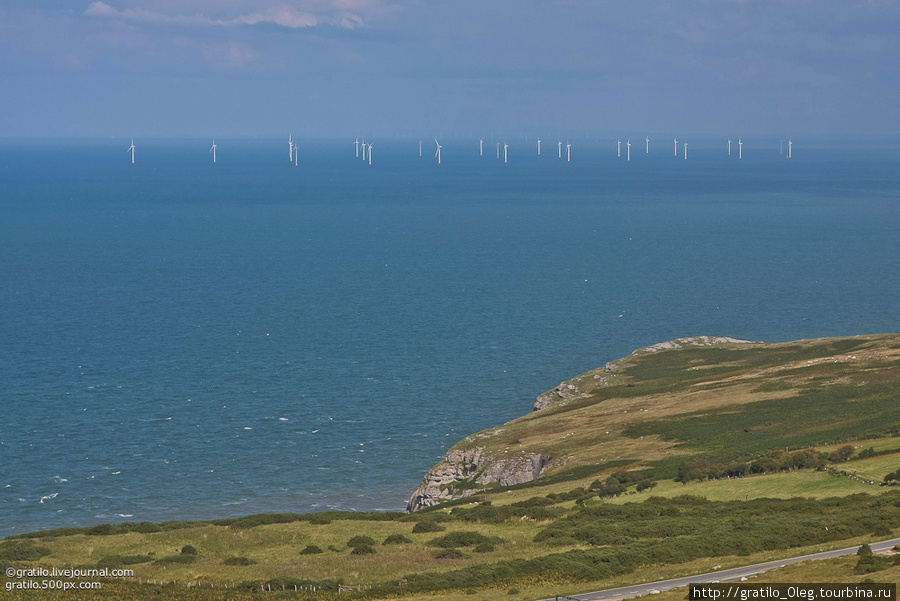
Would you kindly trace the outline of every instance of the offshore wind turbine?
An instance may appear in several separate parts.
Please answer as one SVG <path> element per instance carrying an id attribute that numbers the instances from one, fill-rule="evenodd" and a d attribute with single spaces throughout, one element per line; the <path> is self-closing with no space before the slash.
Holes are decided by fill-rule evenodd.
<path id="1" fill-rule="evenodd" d="M 294 158 L 294 145 L 292 139 L 292 133 L 289 137 L 289 162 L 292 162 Z"/>
<path id="2" fill-rule="evenodd" d="M 217 146 L 214 139 L 213 138 L 212 145 L 209 151 L 213 154 L 213 162 L 216 163 L 216 150 Z"/>
<path id="3" fill-rule="evenodd" d="M 441 150 L 442 146 L 441 146 L 436 138 L 435 137 L 436 149 L 435 156 L 439 165 L 441 164 Z"/>
<path id="4" fill-rule="evenodd" d="M 561 158 L 562 142 L 560 141 L 558 142 L 559 158 Z"/>
<path id="5" fill-rule="evenodd" d="M 500 144 L 501 143 L 497 142 L 497 159 L 501 158 L 500 157 Z"/>
<path id="6" fill-rule="evenodd" d="M 687 154 L 688 148 L 688 143 L 684 143 L 684 159 L 687 160 L 688 156 L 688 152 Z"/>
<path id="7" fill-rule="evenodd" d="M 372 150 L 373 146 L 370 142 L 370 144 L 368 144 L 368 165 L 372 165 Z"/>
<path id="8" fill-rule="evenodd" d="M 422 154 L 422 142 L 420 139 L 419 144 L 419 155 L 421 158 Z"/>
<path id="9" fill-rule="evenodd" d="M 788 148 L 788 157 L 789 159 L 792 158 L 792 140 L 789 139 Z"/>
<path id="10" fill-rule="evenodd" d="M 483 145 L 484 141 L 482 137 L 479 141 L 479 148 L 480 156 L 483 156 Z"/>
<path id="11" fill-rule="evenodd" d="M 567 162 L 570 162 L 571 160 L 571 145 L 568 141 L 566 144 L 567 154 Z"/>
<path id="12" fill-rule="evenodd" d="M 537 139 L 537 155 L 540 156 L 541 152 L 541 139 Z"/>
<path id="13" fill-rule="evenodd" d="M 729 137 L 728 142 L 728 156 L 731 156 L 731 149 L 732 141 Z"/>
<path id="14" fill-rule="evenodd" d="M 356 154 L 356 158 L 359 158 L 359 146 L 360 142 L 358 136 L 355 141 Z"/>
<path id="15" fill-rule="evenodd" d="M 620 158 L 621 154 L 621 141 L 619 138 L 617 141 L 617 158 Z"/>
<path id="16" fill-rule="evenodd" d="M 366 159 L 367 145 L 365 141 L 363 140 L 361 144 L 362 152 L 362 159 L 365 163 Z"/>
<path id="17" fill-rule="evenodd" d="M 630 161 L 630 151 L 631 145 L 630 138 L 627 142 L 627 160 Z"/>
<path id="18" fill-rule="evenodd" d="M 299 162 L 299 145 L 294 144 L 294 162 L 295 166 L 298 166 Z"/>
<path id="19" fill-rule="evenodd" d="M 743 139 L 739 138 L 738 147 L 739 145 L 739 159 L 742 159 L 742 140 Z"/>
<path id="20" fill-rule="evenodd" d="M 132 138 L 131 144 L 129 148 L 126 152 L 131 152 L 131 156 L 132 164 L 136 163 L 135 162 L 135 147 L 133 139 Z"/>
<path id="21" fill-rule="evenodd" d="M 647 135 L 646 140 L 646 154 L 649 154 L 649 138 Z"/>
<path id="22" fill-rule="evenodd" d="M 508 161 L 508 143 L 504 143 L 504 163 L 507 163 Z"/>
<path id="23" fill-rule="evenodd" d="M 674 139 L 674 156 L 677 157 L 678 143 L 677 139 L 678 138 Z"/>

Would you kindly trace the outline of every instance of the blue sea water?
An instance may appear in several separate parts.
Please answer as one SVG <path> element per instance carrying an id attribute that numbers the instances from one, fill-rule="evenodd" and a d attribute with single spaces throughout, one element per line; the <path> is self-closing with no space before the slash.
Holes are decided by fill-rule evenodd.
<path id="1" fill-rule="evenodd" d="M 288 163 L 286 140 L 218 140 L 217 164 L 212 164 L 206 140 L 138 140 L 134 166 L 125 150 L 129 141 L 0 140 L 0 536 L 43 528 L 125 521 L 220 518 L 272 511 L 402 509 L 423 475 L 459 438 L 529 412 L 535 397 L 561 381 L 657 341 L 704 334 L 773 341 L 900 330 L 900 147 L 797 142 L 789 161 L 771 140 L 745 141 L 743 160 L 727 156 L 723 139 L 692 142 L 688 161 L 661 143 L 648 155 L 636 144 L 630 162 L 615 157 L 615 141 L 577 140 L 569 163 L 546 143 L 539 158 L 532 141 L 511 142 L 509 164 L 497 161 L 491 141 L 480 158 L 477 141 L 444 141 L 441 166 L 414 141 L 375 142 L 372 166 L 355 157 L 353 141 L 303 141 L 298 166 Z"/>

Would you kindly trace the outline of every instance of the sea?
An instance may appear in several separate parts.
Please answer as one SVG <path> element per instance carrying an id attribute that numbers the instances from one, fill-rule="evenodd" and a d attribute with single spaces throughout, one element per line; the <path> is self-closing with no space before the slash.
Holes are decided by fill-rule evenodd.
<path id="1" fill-rule="evenodd" d="M 288 139 L 218 139 L 215 164 L 206 139 L 136 139 L 133 164 L 127 140 L 0 139 L 0 536 L 51 528 L 122 522 L 217 519 L 266 512 L 402 510 L 425 473 L 462 437 L 529 413 L 537 396 L 565 380 L 648 345 L 685 336 L 711 335 L 769 342 L 900 331 L 900 144 L 886 139 L 817 138 L 788 140 L 746 137 L 727 154 L 727 136 L 691 136 L 688 159 L 663 135 L 632 143 L 630 161 L 611 136 L 571 140 L 570 159 L 554 138 L 537 155 L 535 138 L 485 139 L 483 156 L 476 137 L 443 140 L 440 165 L 428 137 L 419 156 L 419 140 L 371 139 L 371 161 L 359 158 L 354 140 L 298 140 L 297 162 L 289 161 Z M 506 162 L 495 147 L 499 141 L 509 144 Z"/>

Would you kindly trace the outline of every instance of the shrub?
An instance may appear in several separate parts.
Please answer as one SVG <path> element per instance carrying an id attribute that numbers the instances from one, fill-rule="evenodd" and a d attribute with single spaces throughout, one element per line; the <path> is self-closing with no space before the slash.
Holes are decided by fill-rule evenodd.
<path id="1" fill-rule="evenodd" d="M 488 537 L 478 532 L 470 531 L 457 531 L 429 541 L 428 545 L 446 548 L 476 546 L 482 544 L 499 544 L 505 542 L 500 537 Z"/>
<path id="2" fill-rule="evenodd" d="M 34 543 L 30 541 L 16 541 L 0 547 L 0 561 L 4 560 L 9 562 L 18 561 L 35 561 L 41 559 L 43 556 L 51 554 L 51 550 L 47 548 L 38 546 Z"/>
<path id="3" fill-rule="evenodd" d="M 401 534 L 397 533 L 388 536 L 383 543 L 383 545 L 396 544 L 406 544 L 414 542 L 407 537 Z"/>
<path id="4" fill-rule="evenodd" d="M 412 530 L 413 533 L 418 533 L 437 532 L 444 531 L 447 529 L 445 527 L 431 520 L 424 520 L 416 523 Z"/>
<path id="5" fill-rule="evenodd" d="M 357 555 L 372 554 L 377 553 L 374 547 L 368 544 L 360 544 L 352 548 L 351 554 Z"/>
<path id="6" fill-rule="evenodd" d="M 855 448 L 851 445 L 846 445 L 829 454 L 828 460 L 832 462 L 841 462 L 846 461 L 853 455 Z"/>
<path id="7" fill-rule="evenodd" d="M 307 545 L 304 549 L 300 551 L 300 554 L 319 554 L 325 552 L 321 548 L 315 545 Z"/>
<path id="8" fill-rule="evenodd" d="M 347 546 L 354 548 L 364 546 L 372 546 L 376 543 L 371 537 L 362 535 L 358 535 L 353 537 L 348 541 Z"/>
<path id="9" fill-rule="evenodd" d="M 507 594 L 512 595 L 516 595 L 520 594 L 520 590 L 516 588 L 513 588 L 509 589 Z"/>
<path id="10" fill-rule="evenodd" d="M 198 552 L 196 548 L 191 545 L 185 545 L 181 550 L 181 555 L 188 555 L 197 556 Z"/>
<path id="11" fill-rule="evenodd" d="M 309 523 L 313 525 L 326 525 L 331 524 L 331 519 L 324 515 L 320 514 L 315 514 L 309 519 Z"/>
<path id="12" fill-rule="evenodd" d="M 491 552 L 495 551 L 495 545 L 491 543 L 482 543 L 476 546 L 472 551 L 479 553 L 484 553 Z"/>
<path id="13" fill-rule="evenodd" d="M 100 559 L 97 564 L 97 567 L 101 569 L 105 568 L 112 569 L 117 569 L 122 567 L 125 565 L 123 561 L 121 556 L 117 555 L 108 555 L 110 556 L 105 556 Z"/>
<path id="14" fill-rule="evenodd" d="M 224 565 L 233 566 L 248 566 L 255 562 L 252 561 L 246 557 L 239 556 L 237 557 L 232 557 L 223 561 Z"/>

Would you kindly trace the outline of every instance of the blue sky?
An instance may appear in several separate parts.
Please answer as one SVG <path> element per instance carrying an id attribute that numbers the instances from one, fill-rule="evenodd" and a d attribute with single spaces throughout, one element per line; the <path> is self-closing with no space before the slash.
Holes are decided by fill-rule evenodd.
<path id="1" fill-rule="evenodd" d="M 290 131 L 299 136 L 462 136 L 671 132 L 785 135 L 900 134 L 900 0 L 455 0 L 4 0 L 0 8 L 0 136 L 174 137 L 281 136 Z"/>

